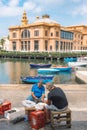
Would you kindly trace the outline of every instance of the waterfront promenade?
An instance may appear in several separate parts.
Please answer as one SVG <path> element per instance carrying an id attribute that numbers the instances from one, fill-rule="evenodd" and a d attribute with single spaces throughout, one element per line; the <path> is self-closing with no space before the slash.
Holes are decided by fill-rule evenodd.
<path id="1" fill-rule="evenodd" d="M 58 86 L 62 88 L 66 94 L 67 97 L 69 102 L 69 106 L 72 112 L 72 128 L 71 126 L 70 130 L 86 130 L 87 128 L 87 85 L 79 84 L 74 85 L 72 84 L 59 84 L 55 85 L 58 87 Z M 7 100 L 8 100 L 12 103 L 12 107 L 23 107 L 22 105 L 22 101 L 26 99 L 26 97 L 30 94 L 31 86 L 32 85 L 18 84 L 10 84 L 12 85 L 6 84 L 7 85 L 2 84 L 4 85 L 0 85 L 0 98 Z M 0 121 L 0 130 L 29 130 L 31 129 L 28 122 L 25 122 L 23 121 L 14 125 L 4 118 L 1 118 Z M 45 130 L 51 130 L 51 129 L 50 125 L 46 125 L 45 128 Z M 46 94 L 47 96 L 47 92 L 46 90 Z M 61 130 L 63 129 L 58 129 Z M 65 130 L 67 130 L 66 128 Z"/>
<path id="2" fill-rule="evenodd" d="M 76 76 L 75 74 L 77 82 L 80 81 L 78 82 L 87 84 L 87 70 L 85 71 L 78 70 L 77 72 L 76 70 Z"/>

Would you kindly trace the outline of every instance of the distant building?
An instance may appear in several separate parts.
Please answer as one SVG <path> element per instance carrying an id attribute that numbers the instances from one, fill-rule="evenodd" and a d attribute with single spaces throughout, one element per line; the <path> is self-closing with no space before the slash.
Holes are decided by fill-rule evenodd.
<path id="1" fill-rule="evenodd" d="M 9 51 L 10 49 L 10 43 L 8 37 L 3 37 L 4 41 L 3 48 L 3 50 Z"/>
<path id="2" fill-rule="evenodd" d="M 12 51 L 22 51 L 31 52 L 35 51 L 44 52 L 48 51 L 51 52 L 65 51 L 82 50 L 86 50 L 87 48 L 87 26 L 82 25 L 80 26 L 74 26 L 64 27 L 60 25 L 60 24 L 55 21 L 50 19 L 49 15 L 43 15 L 42 18 L 36 17 L 36 21 L 30 24 L 29 24 L 27 19 L 26 12 L 24 11 L 20 26 L 14 26 L 9 28 L 10 47 L 9 50 Z"/>

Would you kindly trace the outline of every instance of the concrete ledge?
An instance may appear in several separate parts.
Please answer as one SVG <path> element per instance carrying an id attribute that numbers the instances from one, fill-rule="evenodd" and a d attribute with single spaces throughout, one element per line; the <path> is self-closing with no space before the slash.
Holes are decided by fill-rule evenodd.
<path id="1" fill-rule="evenodd" d="M 79 83 L 87 84 L 87 71 L 76 71 L 75 80 Z"/>

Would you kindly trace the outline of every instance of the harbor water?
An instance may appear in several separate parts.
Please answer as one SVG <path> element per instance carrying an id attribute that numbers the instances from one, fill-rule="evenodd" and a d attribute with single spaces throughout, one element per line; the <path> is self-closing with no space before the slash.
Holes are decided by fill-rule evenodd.
<path id="1" fill-rule="evenodd" d="M 23 77 L 30 76 L 34 76 L 38 75 L 37 69 L 31 69 L 29 65 L 32 62 L 36 63 L 34 62 L 36 61 L 21 60 L 17 60 L 13 59 L 15 60 L 11 59 L 13 60 L 9 59 L 11 60 L 7 59 L 0 59 L 0 84 L 22 84 L 22 82 L 20 78 L 21 76 Z M 59 72 L 59 74 L 55 75 L 54 76 L 54 80 L 53 78 L 54 83 L 62 84 L 66 83 L 64 84 L 76 84 L 75 79 L 75 72 L 73 71 L 69 72 Z M 60 65 L 60 63 L 55 62 L 51 64 L 53 65 L 52 66 L 56 65 Z M 40 63 L 41 61 L 37 61 L 38 64 L 38 62 Z"/>

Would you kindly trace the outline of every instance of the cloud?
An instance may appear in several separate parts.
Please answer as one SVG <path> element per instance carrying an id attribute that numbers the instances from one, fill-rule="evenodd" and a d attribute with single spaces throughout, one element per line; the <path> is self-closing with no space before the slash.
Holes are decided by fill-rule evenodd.
<path id="1" fill-rule="evenodd" d="M 36 6 L 36 4 L 32 2 L 25 2 L 23 6 L 24 9 L 29 10 L 33 10 Z"/>
<path id="2" fill-rule="evenodd" d="M 11 7 L 3 6 L 5 7 L 0 7 L 0 17 L 5 17 L 12 16 L 16 16 L 20 14 L 21 12 L 22 14 L 22 8 L 18 7 Z M 3 12 L 3 13 L 2 14 L 2 12 Z"/>
<path id="3" fill-rule="evenodd" d="M 74 15 L 78 15 L 87 16 L 87 5 L 85 4 L 79 6 L 75 9 L 73 10 L 75 11 L 72 11 L 73 16 Z"/>
<path id="4" fill-rule="evenodd" d="M 44 10 L 43 7 L 38 7 L 35 9 L 35 13 L 39 13 L 43 11 Z"/>
<path id="5" fill-rule="evenodd" d="M 22 6 L 19 5 L 21 0 L 9 0 L 9 2 L 5 3 L 5 1 L 1 2 L 3 1 L 0 1 L 0 17 L 4 17 L 13 16 L 11 17 L 16 16 L 17 16 L 22 14 L 24 10 L 28 11 L 32 11 L 32 15 L 34 13 L 38 13 L 42 11 L 42 6 L 40 5 L 41 6 L 37 5 L 37 3 L 30 1 L 24 1 L 24 3 L 22 3 Z"/>
<path id="6" fill-rule="evenodd" d="M 78 3 L 83 0 L 71 0 L 73 2 Z"/>
<path id="7" fill-rule="evenodd" d="M 16 6 L 19 5 L 20 0 L 9 0 L 8 5 L 12 7 L 12 6 Z"/>
<path id="8" fill-rule="evenodd" d="M 45 5 L 43 4 L 47 5 L 46 4 L 52 5 L 53 3 L 53 5 L 57 4 L 58 5 L 63 3 L 65 1 L 63 0 L 55 0 L 55 3 L 54 0 L 39 0 L 37 1 L 40 5 L 41 4 Z"/>

